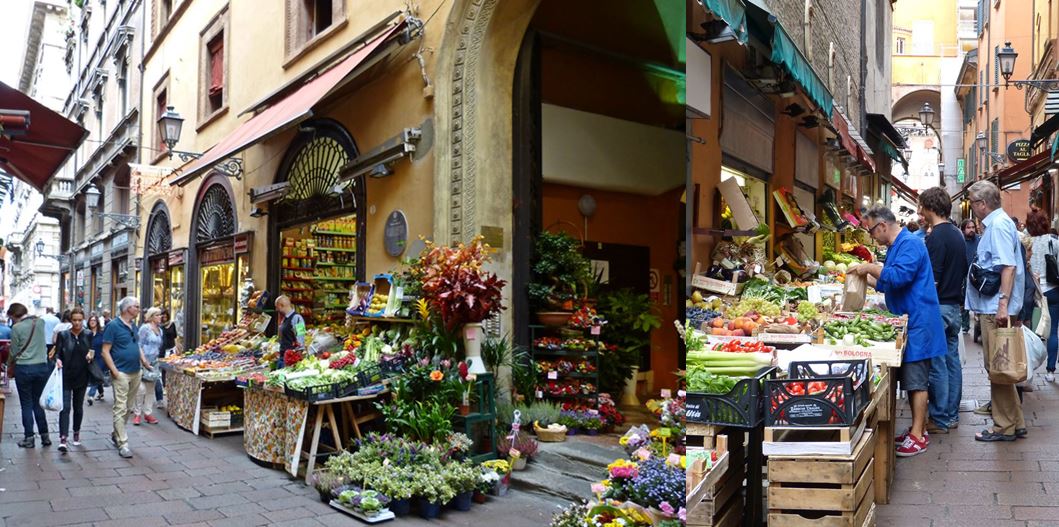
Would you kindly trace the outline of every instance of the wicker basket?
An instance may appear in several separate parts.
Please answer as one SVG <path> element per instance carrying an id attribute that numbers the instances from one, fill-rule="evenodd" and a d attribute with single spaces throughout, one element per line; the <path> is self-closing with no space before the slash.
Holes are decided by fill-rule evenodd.
<path id="1" fill-rule="evenodd" d="M 559 430 L 555 430 L 541 427 L 537 421 L 534 422 L 534 430 L 540 442 L 562 442 L 566 440 L 567 427 L 563 426 Z"/>

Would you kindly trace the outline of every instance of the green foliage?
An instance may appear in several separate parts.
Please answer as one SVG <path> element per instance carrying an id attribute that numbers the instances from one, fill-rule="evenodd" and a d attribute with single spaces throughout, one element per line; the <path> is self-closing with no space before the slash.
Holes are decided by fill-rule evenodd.
<path id="1" fill-rule="evenodd" d="M 535 245 L 534 258 L 532 265 L 532 280 L 527 290 L 532 307 L 537 310 L 550 309 L 566 300 L 572 300 L 587 292 L 594 278 L 589 260 L 581 254 L 581 242 L 565 233 L 553 233 L 545 231 L 538 234 Z"/>
<path id="2" fill-rule="evenodd" d="M 512 379 L 513 387 L 517 393 L 527 398 L 532 398 L 537 380 L 536 366 L 531 354 L 527 349 L 520 348 L 513 351 L 512 358 Z"/>
<path id="3" fill-rule="evenodd" d="M 632 374 L 632 369 L 640 364 L 640 354 L 650 346 L 650 332 L 661 327 L 661 320 L 650 300 L 648 295 L 635 292 L 631 289 L 626 288 L 602 294 L 598 300 L 598 313 L 608 321 L 605 340 L 617 347 L 614 351 L 609 352 L 600 358 L 600 391 L 619 394 Z"/>
<path id="4" fill-rule="evenodd" d="M 538 421 L 542 427 L 559 422 L 561 410 L 559 404 L 545 401 L 536 401 L 529 404 L 522 403 L 515 405 L 503 403 L 497 405 L 497 429 L 500 434 L 508 434 L 513 421 L 514 411 L 518 410 L 520 414 L 520 421 L 524 429 L 531 429 L 533 422 Z"/>
<path id="5" fill-rule="evenodd" d="M 396 401 L 390 404 L 376 403 L 376 406 L 382 415 L 389 431 L 409 438 L 431 444 L 444 442 L 452 432 L 452 425 L 451 420 L 455 412 L 455 408 L 447 403 L 435 401 L 421 402 Z"/>

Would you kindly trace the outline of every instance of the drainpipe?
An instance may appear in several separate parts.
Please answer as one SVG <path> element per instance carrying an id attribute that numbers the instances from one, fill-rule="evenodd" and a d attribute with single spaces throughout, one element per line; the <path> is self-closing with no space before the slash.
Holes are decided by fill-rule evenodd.
<path id="1" fill-rule="evenodd" d="M 135 157 L 137 163 L 142 163 L 142 151 L 144 147 L 143 117 L 144 71 L 143 59 L 145 52 L 146 33 L 151 30 L 147 24 L 147 7 L 144 0 L 140 0 L 141 18 L 141 33 L 140 40 L 141 44 L 140 61 L 137 67 L 140 75 L 139 94 L 137 108 L 139 117 L 138 134 L 138 143 L 139 147 L 136 152 Z M 130 249 L 128 269 L 132 269 L 134 279 L 135 281 L 135 272 L 140 271 L 140 281 L 137 285 L 140 290 L 139 297 L 142 304 L 146 304 L 145 296 L 150 278 L 146 270 L 148 266 L 146 259 L 141 260 L 141 269 L 134 269 L 136 258 L 135 251 Z M 141 216 L 141 198 L 138 192 L 134 199 L 134 209 L 137 217 Z M 140 231 L 146 233 L 147 224 L 141 225 Z M 133 250 L 137 245 L 132 244 Z M 140 233 L 138 231 L 137 239 Z"/>

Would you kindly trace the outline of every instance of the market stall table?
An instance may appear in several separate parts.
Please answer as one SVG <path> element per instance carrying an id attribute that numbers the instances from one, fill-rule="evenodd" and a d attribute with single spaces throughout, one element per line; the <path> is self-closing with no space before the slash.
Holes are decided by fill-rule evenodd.
<path id="1" fill-rule="evenodd" d="M 203 430 L 208 432 L 211 437 L 215 434 L 234 432 L 241 432 L 243 428 L 234 424 L 226 427 L 200 427 L 204 415 L 203 408 L 218 407 L 239 398 L 239 394 L 233 378 L 222 378 L 214 379 L 198 377 L 180 369 L 174 368 L 163 363 L 161 367 L 167 371 L 164 386 L 167 414 L 178 426 L 197 435 Z"/>

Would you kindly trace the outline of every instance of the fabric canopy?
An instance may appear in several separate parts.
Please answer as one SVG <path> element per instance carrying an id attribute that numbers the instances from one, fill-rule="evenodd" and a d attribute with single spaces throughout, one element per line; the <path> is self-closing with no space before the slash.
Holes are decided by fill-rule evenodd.
<path id="1" fill-rule="evenodd" d="M 1031 149 L 1034 149 L 1059 129 L 1059 114 L 1055 114 L 1033 130 L 1030 137 L 1031 145 Z"/>
<path id="2" fill-rule="evenodd" d="M 701 0 L 704 7 L 726 23 L 731 29 L 740 43 L 745 44 L 748 39 L 745 22 L 745 9 L 742 0 Z"/>
<path id="3" fill-rule="evenodd" d="M 242 124 L 200 158 L 190 163 L 181 176 L 173 180 L 172 185 L 183 185 L 219 162 L 287 128 L 305 120 L 313 115 L 312 108 L 329 95 L 361 64 L 367 60 L 389 37 L 404 27 L 406 23 L 402 22 L 390 28 L 330 69 L 311 80 L 298 89 Z"/>
<path id="4" fill-rule="evenodd" d="M 1042 174 L 1048 169 L 1051 164 L 1051 156 L 1049 152 L 1040 152 L 1032 157 L 1001 170 L 997 175 L 1000 188 L 1004 189 L 1036 176 Z"/>
<path id="5" fill-rule="evenodd" d="M 0 82 L 0 110 L 29 111 L 29 125 L 17 130 L 9 128 L 8 133 L 0 134 L 0 169 L 9 173 L 43 193 L 48 182 L 87 136 L 88 132 L 78 125 L 14 88 Z"/>

